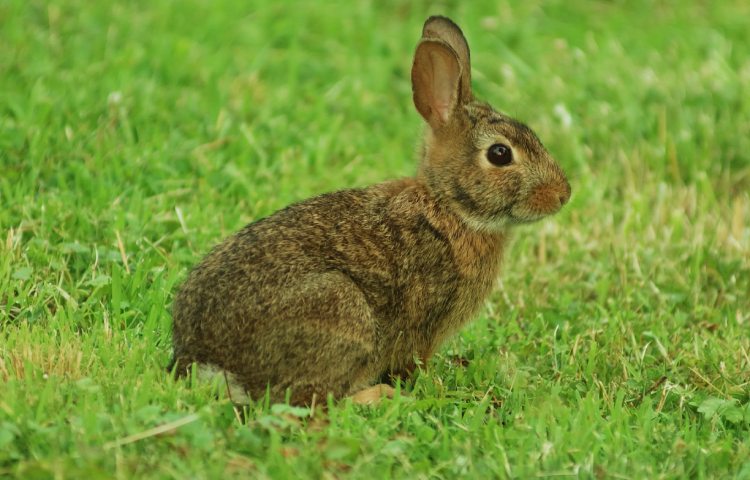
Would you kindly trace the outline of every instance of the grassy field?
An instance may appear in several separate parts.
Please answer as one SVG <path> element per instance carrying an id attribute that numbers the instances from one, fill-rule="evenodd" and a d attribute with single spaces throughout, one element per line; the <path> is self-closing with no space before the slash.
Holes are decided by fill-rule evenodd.
<path id="1" fill-rule="evenodd" d="M 570 476 L 588 478 L 750 477 L 750 39 L 747 34 L 750 3 L 744 1 L 448 1 L 437 5 L 401 0 L 322 3 L 314 2 L 156 1 L 120 2 L 7 0 L 0 2 L 0 476 L 27 478 L 417 478 Z M 573 190 L 572 202 L 555 218 L 519 230 L 498 288 L 475 321 L 453 340 L 392 400 L 370 409 L 339 401 L 325 413 L 279 405 L 250 406 L 242 422 L 226 398 L 216 398 L 209 387 L 169 379 L 164 370 L 170 355 L 170 300 L 188 268 L 225 235 L 296 200 L 324 192 L 413 174 L 421 120 L 411 104 L 410 61 L 425 16 L 446 13 L 461 23 L 473 49 L 475 91 L 498 108 L 529 123 L 568 172 Z"/>

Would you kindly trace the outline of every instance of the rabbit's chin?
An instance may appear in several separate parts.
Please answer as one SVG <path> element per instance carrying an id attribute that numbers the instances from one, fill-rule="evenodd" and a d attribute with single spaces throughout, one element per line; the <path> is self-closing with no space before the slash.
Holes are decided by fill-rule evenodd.
<path id="1" fill-rule="evenodd" d="M 524 214 L 517 214 L 513 213 L 502 216 L 502 217 L 478 219 L 474 217 L 464 217 L 465 222 L 471 229 L 479 231 L 494 233 L 501 233 L 509 230 L 514 226 L 535 223 L 552 215 L 557 212 L 547 213 L 534 213 L 524 212 Z"/>
<path id="2" fill-rule="evenodd" d="M 528 224 L 537 222 L 548 217 L 552 215 L 557 212 L 551 213 L 529 213 L 522 215 L 512 214 L 508 216 L 508 223 L 513 224 Z"/>
<path id="3" fill-rule="evenodd" d="M 538 214 L 534 215 L 522 215 L 524 216 L 510 215 L 508 216 L 506 221 L 508 225 L 523 225 L 535 223 L 540 221 L 553 215 L 554 214 Z"/>
<path id="4" fill-rule="evenodd" d="M 508 223 L 515 224 L 524 224 L 533 223 L 558 213 L 561 209 L 562 205 L 550 208 L 543 209 L 533 208 L 524 204 L 519 204 L 513 207 L 507 217 L 508 219 Z"/>
<path id="5" fill-rule="evenodd" d="M 471 229 L 482 232 L 497 233 L 501 233 L 510 229 L 515 222 L 508 216 L 486 219 L 478 219 L 471 216 L 467 216 L 463 219 Z"/>

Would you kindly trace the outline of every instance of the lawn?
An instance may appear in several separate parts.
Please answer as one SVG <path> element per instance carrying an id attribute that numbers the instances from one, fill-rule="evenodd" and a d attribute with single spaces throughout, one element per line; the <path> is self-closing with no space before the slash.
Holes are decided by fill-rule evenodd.
<path id="1" fill-rule="evenodd" d="M 572 476 L 586 478 L 750 478 L 750 48 L 748 1 L 487 1 L 428 3 L 402 0 L 342 2 L 170 1 L 7 0 L 0 2 L 0 478 L 416 478 Z M 519 229 L 497 288 L 476 320 L 455 337 L 391 400 L 370 408 L 332 401 L 327 412 L 258 403 L 239 415 L 225 396 L 216 397 L 210 386 L 172 380 L 164 370 L 171 354 L 170 301 L 189 268 L 227 234 L 290 203 L 316 194 L 414 174 L 422 121 L 412 105 L 408 69 L 425 17 L 438 12 L 460 23 L 471 44 L 475 92 L 503 111 L 530 124 L 570 176 L 573 199 L 556 217 Z"/>

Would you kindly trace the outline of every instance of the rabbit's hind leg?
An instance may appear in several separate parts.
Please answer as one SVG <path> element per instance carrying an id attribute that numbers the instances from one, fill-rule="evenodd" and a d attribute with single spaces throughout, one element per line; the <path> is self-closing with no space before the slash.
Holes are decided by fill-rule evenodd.
<path id="1" fill-rule="evenodd" d="M 371 308 L 362 292 L 349 277 L 340 272 L 327 272 L 305 276 L 288 292 L 294 292 L 294 296 L 282 295 L 278 298 L 278 323 L 261 334 L 263 344 L 274 347 L 268 349 L 265 358 L 272 361 L 275 380 L 271 388 L 271 397 L 277 401 L 286 399 L 286 390 L 291 390 L 290 404 L 311 405 L 314 395 L 317 402 L 324 403 L 328 394 L 338 399 L 376 381 L 380 368 L 376 346 L 376 322 Z"/>
<path id="2" fill-rule="evenodd" d="M 393 398 L 395 392 L 394 388 L 386 384 L 378 384 L 359 391 L 351 396 L 350 397 L 355 404 L 371 405 L 378 404 L 384 397 Z"/>

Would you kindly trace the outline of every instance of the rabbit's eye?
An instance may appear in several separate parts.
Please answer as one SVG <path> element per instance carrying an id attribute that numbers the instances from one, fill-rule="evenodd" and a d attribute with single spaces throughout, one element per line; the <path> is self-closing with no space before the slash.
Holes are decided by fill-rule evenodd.
<path id="1" fill-rule="evenodd" d="M 487 151 L 487 157 L 488 161 L 494 165 L 499 166 L 504 166 L 510 164 L 512 161 L 512 153 L 511 149 L 507 146 L 502 144 L 493 144 Z"/>

